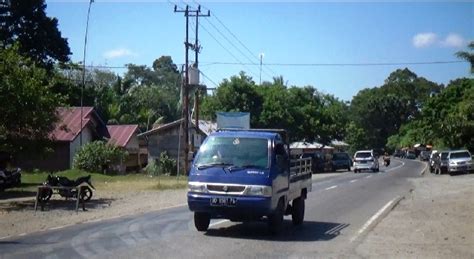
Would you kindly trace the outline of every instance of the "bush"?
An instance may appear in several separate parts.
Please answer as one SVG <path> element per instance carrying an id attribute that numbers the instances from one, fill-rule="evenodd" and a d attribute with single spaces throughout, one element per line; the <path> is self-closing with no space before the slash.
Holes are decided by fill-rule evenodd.
<path id="1" fill-rule="evenodd" d="M 159 166 L 160 168 L 160 173 L 172 175 L 176 175 L 177 172 L 176 167 L 176 160 L 173 159 L 169 157 L 166 151 L 160 154 Z"/>
<path id="2" fill-rule="evenodd" d="M 126 157 L 127 153 L 119 148 L 111 145 L 109 145 L 102 141 L 96 141 L 85 144 L 76 154 L 74 158 L 73 164 L 73 168 L 77 169 L 81 169 L 90 172 L 98 172 L 103 173 L 107 171 L 110 167 L 112 165 L 119 163 Z"/>
<path id="3" fill-rule="evenodd" d="M 159 167 L 155 161 L 156 160 L 151 160 L 144 169 L 147 174 L 151 176 L 158 176 L 160 174 L 160 170 Z"/>

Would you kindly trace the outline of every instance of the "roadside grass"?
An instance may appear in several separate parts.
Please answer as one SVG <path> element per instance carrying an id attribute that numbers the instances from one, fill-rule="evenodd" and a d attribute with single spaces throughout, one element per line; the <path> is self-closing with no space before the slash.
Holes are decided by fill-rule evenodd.
<path id="1" fill-rule="evenodd" d="M 112 191 L 131 192 L 153 190 L 180 189 L 187 187 L 187 176 L 179 176 L 181 177 L 163 175 L 159 176 L 153 176 L 138 173 L 122 175 L 107 175 L 95 173 L 90 173 L 79 170 L 72 169 L 56 173 L 54 174 L 61 176 L 65 176 L 72 180 L 82 176 L 92 175 L 91 181 L 96 190 L 105 191 Z M 41 185 L 46 179 L 49 173 L 47 172 L 22 172 L 22 183 L 20 187 L 5 189 L 5 195 L 9 192 L 25 193 L 35 193 L 38 185 Z"/>

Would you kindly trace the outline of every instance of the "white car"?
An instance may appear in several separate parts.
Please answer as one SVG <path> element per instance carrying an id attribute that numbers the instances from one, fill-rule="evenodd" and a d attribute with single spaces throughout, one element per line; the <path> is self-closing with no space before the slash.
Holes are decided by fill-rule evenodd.
<path id="1" fill-rule="evenodd" d="M 355 173 L 360 172 L 363 170 L 371 170 L 374 172 L 378 172 L 379 170 L 379 164 L 378 159 L 373 151 L 374 150 L 360 150 L 362 151 L 357 151 L 354 155 L 354 171 Z"/>
<path id="2" fill-rule="evenodd" d="M 448 173 L 470 172 L 474 171 L 474 166 L 471 155 L 468 150 L 459 150 L 455 151 L 450 151 L 448 157 Z"/>

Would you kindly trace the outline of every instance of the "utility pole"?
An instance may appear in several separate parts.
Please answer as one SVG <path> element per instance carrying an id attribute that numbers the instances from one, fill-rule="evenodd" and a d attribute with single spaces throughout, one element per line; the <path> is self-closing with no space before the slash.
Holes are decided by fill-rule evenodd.
<path id="1" fill-rule="evenodd" d="M 82 149 L 83 141 L 82 133 L 83 129 L 83 98 L 85 85 L 85 81 L 86 65 L 85 66 L 86 58 L 87 41 L 88 31 L 89 21 L 91 6 L 94 1 L 95 0 L 90 0 L 89 3 L 87 15 L 86 26 L 84 41 L 83 58 L 83 60 L 82 83 L 81 91 L 80 102 L 80 146 Z"/>
<path id="2" fill-rule="evenodd" d="M 198 18 L 204 16 L 210 16 L 210 10 L 207 15 L 201 14 L 201 8 L 199 5 L 197 10 L 191 10 L 187 4 L 185 10 L 178 10 L 176 4 L 173 12 L 182 12 L 186 18 L 186 37 L 184 45 L 185 45 L 185 75 L 183 84 L 184 100 L 184 105 L 183 109 L 184 117 L 184 134 L 185 150 L 184 165 L 185 173 L 187 174 L 189 166 L 188 156 L 189 154 L 189 90 L 190 86 L 189 81 L 189 48 L 195 51 L 195 65 L 197 70 L 198 62 L 198 55 L 200 48 L 198 44 Z M 189 17 L 196 16 L 196 37 L 194 45 L 189 42 Z M 198 125 L 198 119 L 196 119 L 196 125 Z"/>
<path id="3" fill-rule="evenodd" d="M 262 53 L 261 52 L 259 56 L 260 58 L 260 72 L 259 79 L 260 77 L 259 81 L 259 85 L 261 85 L 261 79 L 262 67 L 262 63 L 264 54 Z"/>

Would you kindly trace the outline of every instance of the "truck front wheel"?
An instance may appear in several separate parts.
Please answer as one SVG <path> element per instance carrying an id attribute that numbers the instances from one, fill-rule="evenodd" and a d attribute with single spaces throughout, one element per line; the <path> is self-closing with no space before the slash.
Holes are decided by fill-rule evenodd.
<path id="1" fill-rule="evenodd" d="M 301 197 L 298 198 L 293 200 L 292 209 L 292 221 L 294 225 L 300 225 L 303 223 L 304 219 L 305 206 L 305 202 L 303 198 Z"/>
<path id="2" fill-rule="evenodd" d="M 210 223 L 210 218 L 209 214 L 200 212 L 195 212 L 194 215 L 194 220 L 195 226 L 197 230 L 203 232 L 203 231 L 207 231 Z"/>
<path id="3" fill-rule="evenodd" d="M 272 214 L 268 216 L 268 226 L 271 234 L 275 235 L 279 234 L 282 228 L 284 217 L 284 207 L 283 200 L 280 200 L 276 209 Z"/>

